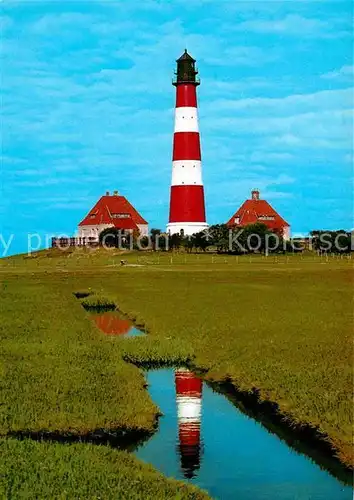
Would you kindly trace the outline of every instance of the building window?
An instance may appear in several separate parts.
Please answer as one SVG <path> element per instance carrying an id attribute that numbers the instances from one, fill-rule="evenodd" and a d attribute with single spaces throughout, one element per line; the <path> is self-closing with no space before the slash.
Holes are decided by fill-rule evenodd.
<path id="1" fill-rule="evenodd" d="M 273 216 L 260 215 L 258 218 L 258 220 L 262 220 L 265 221 L 270 220 L 268 221 L 275 220 L 275 217 Z"/>
<path id="2" fill-rule="evenodd" d="M 130 214 L 128 213 L 112 213 L 112 218 L 120 219 L 129 218 L 130 218 Z"/>

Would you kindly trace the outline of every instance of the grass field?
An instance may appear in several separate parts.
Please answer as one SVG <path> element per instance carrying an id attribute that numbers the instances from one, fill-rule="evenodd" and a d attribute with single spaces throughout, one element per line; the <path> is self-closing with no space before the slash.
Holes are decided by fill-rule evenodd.
<path id="1" fill-rule="evenodd" d="M 123 361 L 122 356 L 133 360 L 168 361 L 195 356 L 195 365 L 208 370 L 206 378 L 219 381 L 230 378 L 235 386 L 245 390 L 259 389 L 261 398 L 277 402 L 283 414 L 294 423 L 306 423 L 318 428 L 333 444 L 342 463 L 352 464 L 352 286 L 353 272 L 351 260 L 317 256 L 245 257 L 185 254 L 124 254 L 129 266 L 119 266 L 121 256 L 118 252 L 80 251 L 64 254 L 60 251 L 40 252 L 34 257 L 18 256 L 0 261 L 1 297 L 5 321 L 0 326 L 5 363 L 3 368 L 5 404 L 1 411 L 1 433 L 43 430 L 84 434 L 100 429 L 124 428 L 152 431 L 157 410 L 144 387 L 144 377 L 136 367 Z M 125 341 L 105 337 L 91 324 L 87 313 L 72 293 L 89 288 L 101 296 L 115 301 L 122 310 L 148 329 L 149 336 Z M 112 458 L 93 446 L 81 453 L 102 453 L 96 460 L 108 461 Z M 36 456 L 37 449 L 31 447 L 20 449 L 21 441 L 18 453 Z M 58 445 L 35 443 L 54 455 Z M 133 470 L 139 463 L 130 458 Z"/>
<path id="2" fill-rule="evenodd" d="M 112 343 L 96 329 L 78 300 L 74 297 L 67 279 L 61 275 L 28 274 L 22 276 L 1 274 L 0 294 L 2 318 L 0 326 L 2 360 L 1 371 L 1 387 L 0 424 L 2 465 L 5 469 L 0 489 L 0 498 L 67 498 L 207 498 L 203 494 L 176 481 L 168 480 L 126 453 L 102 446 L 83 444 L 69 445 L 8 439 L 4 436 L 22 433 L 51 433 L 59 437 L 77 435 L 85 439 L 104 430 L 107 440 L 123 429 L 134 437 L 154 431 L 158 409 L 151 401 L 145 388 L 145 379 L 138 368 L 123 361 L 119 342 Z"/>
<path id="3" fill-rule="evenodd" d="M 0 443 L 1 460 L 0 471 L 0 498 L 7 498 L 66 499 L 70 498 L 89 499 L 160 500 L 175 499 L 206 500 L 208 497 L 195 488 L 173 480 L 168 480 L 149 466 L 137 461 L 130 453 L 115 450 L 105 446 L 98 446 L 87 444 L 66 445 L 55 443 L 39 443 L 31 440 L 19 441 L 12 439 L 2 439 Z"/>

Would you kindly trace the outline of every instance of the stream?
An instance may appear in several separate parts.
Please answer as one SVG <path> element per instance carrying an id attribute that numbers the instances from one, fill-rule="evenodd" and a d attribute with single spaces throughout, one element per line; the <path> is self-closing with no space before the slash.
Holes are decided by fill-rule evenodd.
<path id="1" fill-rule="evenodd" d="M 132 337 L 145 336 L 146 334 L 141 330 L 135 327 L 132 321 L 124 317 L 116 311 L 108 311 L 104 312 L 91 313 L 90 317 L 98 328 L 106 335 L 113 336 Z"/>
<path id="2" fill-rule="evenodd" d="M 159 419 L 158 429 L 150 439 L 142 443 L 134 452 L 139 459 L 152 464 L 167 476 L 190 482 L 204 489 L 215 499 L 232 500 L 346 500 L 352 499 L 352 488 L 334 477 L 305 455 L 296 451 L 256 420 L 246 415 L 225 396 L 215 391 L 187 368 L 162 368 L 145 372 L 151 398 L 159 407 L 163 414 Z M 107 335 L 119 335 L 125 337 L 133 337 L 144 335 L 132 322 L 115 311 L 110 311 L 90 316 L 100 330 Z"/>
<path id="3" fill-rule="evenodd" d="M 137 457 L 152 464 L 165 475 L 190 482 L 206 490 L 214 499 L 247 500 L 320 500 L 348 500 L 352 498 L 352 488 L 343 484 L 302 454 L 297 453 L 275 435 L 269 432 L 258 422 L 242 413 L 224 396 L 212 390 L 209 386 L 187 369 L 166 368 L 146 372 L 150 395 L 164 415 L 159 419 L 158 431 L 135 452 Z"/>

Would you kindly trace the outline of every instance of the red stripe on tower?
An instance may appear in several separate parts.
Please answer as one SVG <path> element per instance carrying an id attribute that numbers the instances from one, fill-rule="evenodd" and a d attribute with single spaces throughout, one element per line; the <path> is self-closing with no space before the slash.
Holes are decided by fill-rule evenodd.
<path id="1" fill-rule="evenodd" d="M 191 186 L 180 186 L 172 186 L 171 190 L 170 213 L 170 223 L 186 223 L 191 222 L 197 224 L 202 220 L 205 220 L 204 199 L 204 191 L 203 186 L 199 185 Z"/>
<path id="2" fill-rule="evenodd" d="M 203 230 L 207 228 L 205 211 L 204 192 L 202 177 L 200 140 L 198 120 L 196 87 L 200 84 L 196 76 L 198 72 L 195 67 L 195 61 L 186 51 L 177 61 L 176 79 L 173 83 L 176 87 L 176 100 L 172 166 L 172 177 L 170 197 L 170 204 L 169 223 L 166 230 L 171 234 L 180 233 L 182 229 L 186 236 Z"/>
<path id="3" fill-rule="evenodd" d="M 176 108 L 181 107 L 193 107 L 197 108 L 197 100 L 196 89 L 195 84 L 190 86 L 190 83 L 181 83 L 177 86 L 176 84 Z"/>
<path id="4" fill-rule="evenodd" d="M 191 478 L 195 476 L 195 472 L 200 466 L 201 442 L 200 434 L 201 422 L 202 380 L 187 369 L 178 369 L 175 373 L 176 396 L 177 402 L 179 449 L 181 464 L 181 468 L 186 478 Z"/>
<path id="5" fill-rule="evenodd" d="M 196 160 L 200 162 L 201 158 L 200 142 L 199 133 L 197 132 L 174 132 L 173 153 L 173 161 L 188 160 L 192 159 Z"/>

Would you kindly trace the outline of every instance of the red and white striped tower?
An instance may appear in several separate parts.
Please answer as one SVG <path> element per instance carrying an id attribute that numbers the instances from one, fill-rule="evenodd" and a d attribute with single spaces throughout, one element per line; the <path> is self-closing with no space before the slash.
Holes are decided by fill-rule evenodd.
<path id="1" fill-rule="evenodd" d="M 176 369 L 175 374 L 176 395 L 179 438 L 179 449 L 181 464 L 181 468 L 186 478 L 191 478 L 195 476 L 195 472 L 200 466 L 200 460 L 201 440 L 200 436 L 201 422 L 202 381 L 202 380 L 187 369 Z"/>
<path id="2" fill-rule="evenodd" d="M 177 61 L 177 72 L 173 84 L 176 88 L 176 99 L 172 170 L 172 177 L 170 197 L 170 203 L 169 222 L 166 230 L 171 234 L 180 233 L 182 229 L 185 235 L 190 235 L 208 228 L 205 214 L 204 191 L 202 176 L 200 140 L 198 121 L 196 89 L 200 82 L 196 76 L 198 72 L 195 67 L 195 60 L 186 51 Z"/>

